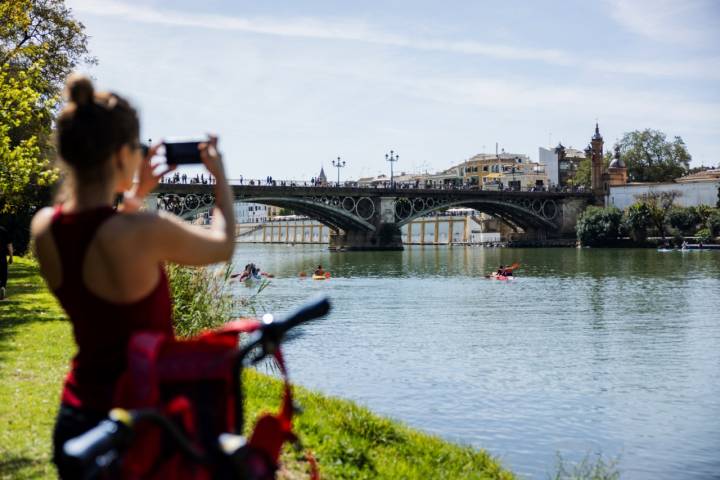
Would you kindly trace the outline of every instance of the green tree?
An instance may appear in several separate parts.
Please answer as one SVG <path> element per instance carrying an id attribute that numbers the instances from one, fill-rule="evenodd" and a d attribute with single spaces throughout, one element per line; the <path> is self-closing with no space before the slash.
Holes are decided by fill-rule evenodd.
<path id="1" fill-rule="evenodd" d="M 623 227 L 628 233 L 633 241 L 637 243 L 644 243 L 647 239 L 647 230 L 652 224 L 651 213 L 646 203 L 635 203 L 626 209 L 623 215 Z"/>
<path id="2" fill-rule="evenodd" d="M 667 218 L 670 225 L 680 231 L 682 234 L 687 235 L 693 234 L 696 230 L 701 221 L 701 219 L 696 210 L 695 207 L 673 207 L 669 212 Z"/>
<path id="3" fill-rule="evenodd" d="M 42 124 L 49 121 L 52 113 L 48 104 L 42 102 L 40 93 L 34 90 L 32 86 L 40 72 L 39 68 L 32 67 L 26 71 L 21 71 L 14 75 L 0 70 L 0 159 L 0 213 L 16 213 L 20 208 L 37 206 L 46 199 L 42 190 L 48 190 L 57 178 L 57 171 L 53 169 L 47 156 L 43 155 L 39 135 L 30 133 L 22 138 L 13 138 L 12 130 L 30 124 Z"/>
<path id="4" fill-rule="evenodd" d="M 40 74 L 35 80 L 34 88 L 45 96 L 50 97 L 56 96 L 62 88 L 66 76 L 82 62 L 90 64 L 96 63 L 96 59 L 88 54 L 87 37 L 84 31 L 84 25 L 75 19 L 62 0 L 13 0 L 0 2 L 0 65 L 14 72 L 24 71 L 40 66 Z"/>
<path id="5" fill-rule="evenodd" d="M 59 105 L 60 94 L 65 77 L 81 63 L 96 63 L 95 58 L 88 56 L 87 41 L 83 25 L 74 19 L 62 0 L 12 0 L 0 2 L 0 223 L 12 225 L 15 232 L 15 243 L 21 252 L 26 243 L 29 218 L 38 207 L 48 203 L 52 186 L 57 179 L 57 172 L 51 165 L 55 155 L 52 143 L 52 124 Z"/>
<path id="6" fill-rule="evenodd" d="M 708 230 L 713 237 L 720 236 L 720 209 L 716 209 L 710 213 L 705 223 L 705 225 Z"/>
<path id="7" fill-rule="evenodd" d="M 627 167 L 630 180 L 638 182 L 658 182 L 669 181 L 688 173 L 691 157 L 682 138 L 677 136 L 671 141 L 667 141 L 665 134 L 657 130 L 648 129 L 640 131 L 627 132 L 617 144 L 620 148 L 620 153 Z"/>
<path id="8" fill-rule="evenodd" d="M 584 186 L 588 188 L 591 186 L 591 163 L 590 159 L 584 159 L 579 162 L 578 167 L 576 171 L 574 176 L 571 181 L 572 184 L 578 186 Z"/>
<path id="9" fill-rule="evenodd" d="M 599 246 L 606 245 L 617 239 L 619 235 L 619 230 L 622 219 L 622 212 L 615 207 L 604 208 L 591 206 L 584 211 L 579 218 L 576 227 L 576 234 L 582 245 L 591 246 Z"/>
<path id="10" fill-rule="evenodd" d="M 669 213 L 674 204 L 675 199 L 682 194 L 677 191 L 664 191 L 660 192 L 652 191 L 637 197 L 640 203 L 645 205 L 648 213 L 650 222 L 655 228 L 662 238 L 665 239 L 665 227 Z"/>
<path id="11" fill-rule="evenodd" d="M 585 158 L 579 162 L 578 166 L 572 179 L 569 183 L 576 186 L 584 186 L 587 188 L 591 188 L 591 159 Z M 612 159 L 612 155 L 610 152 L 606 152 L 603 159 L 603 171 L 605 171 Z"/>

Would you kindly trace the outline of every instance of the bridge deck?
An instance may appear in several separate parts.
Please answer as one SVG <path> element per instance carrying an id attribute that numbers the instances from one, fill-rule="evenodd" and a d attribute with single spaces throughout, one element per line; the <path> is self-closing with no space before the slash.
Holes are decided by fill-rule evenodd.
<path id="1" fill-rule="evenodd" d="M 577 198 L 590 199 L 595 196 L 590 192 L 520 191 L 502 191 L 467 189 L 395 188 L 347 187 L 290 186 L 230 185 L 235 197 L 265 195 L 293 197 L 338 196 L 379 197 L 398 196 L 415 198 L 428 196 L 439 197 L 451 197 L 473 199 L 485 198 L 500 199 L 536 198 L 541 199 L 558 199 Z M 156 193 L 199 194 L 211 194 L 214 190 L 214 185 L 196 184 L 161 184 L 156 188 Z"/>

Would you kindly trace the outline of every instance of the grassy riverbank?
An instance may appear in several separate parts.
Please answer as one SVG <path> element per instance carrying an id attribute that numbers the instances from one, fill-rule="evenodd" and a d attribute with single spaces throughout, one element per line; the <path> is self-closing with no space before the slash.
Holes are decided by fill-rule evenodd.
<path id="1" fill-rule="evenodd" d="M 71 329 L 59 306 L 45 287 L 33 262 L 25 259 L 19 259 L 11 268 L 8 300 L 0 302 L 0 479 L 54 478 L 55 474 L 50 460 L 51 434 L 63 377 L 67 371 L 69 360 L 74 350 Z M 484 452 L 448 443 L 436 438 L 410 429 L 398 423 L 375 415 L 366 409 L 347 401 L 330 398 L 298 387 L 295 392 L 305 412 L 297 418 L 296 428 L 306 445 L 315 452 L 323 478 L 442 478 L 511 479 L 515 477 Z M 254 419 L 261 411 L 279 407 L 280 385 L 276 380 L 249 370 L 244 377 L 247 399 L 246 410 L 250 419 Z M 300 474 L 306 468 L 296 453 L 289 452 L 283 457 L 288 467 L 283 476 L 287 478 L 307 478 Z"/>

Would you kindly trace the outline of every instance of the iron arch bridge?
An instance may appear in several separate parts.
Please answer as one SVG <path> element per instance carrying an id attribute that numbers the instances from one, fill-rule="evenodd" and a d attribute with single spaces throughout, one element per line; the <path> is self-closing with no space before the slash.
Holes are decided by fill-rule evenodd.
<path id="1" fill-rule="evenodd" d="M 235 201 L 270 205 L 288 209 L 315 219 L 333 229 L 331 249 L 401 249 L 400 228 L 413 220 L 450 207 L 468 207 L 491 215 L 538 238 L 557 238 L 574 235 L 576 216 L 595 200 L 591 193 L 531 192 L 510 192 L 463 190 L 356 188 L 327 187 L 248 186 L 234 185 L 232 189 Z M 156 206 L 173 212 L 185 218 L 190 218 L 211 208 L 214 204 L 213 186 L 193 184 L 161 184 L 157 189 Z"/>

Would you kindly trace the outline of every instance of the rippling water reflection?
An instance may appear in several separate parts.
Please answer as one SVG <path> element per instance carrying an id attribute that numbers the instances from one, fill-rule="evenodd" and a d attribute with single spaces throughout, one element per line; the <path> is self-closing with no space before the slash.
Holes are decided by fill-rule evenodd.
<path id="1" fill-rule="evenodd" d="M 720 476 L 720 252 L 659 253 L 653 250 L 503 249 L 412 247 L 403 252 L 329 253 L 321 247 L 237 245 L 236 264 L 253 261 L 277 276 L 261 297 L 265 310 L 284 311 L 313 293 L 327 292 L 335 304 L 331 316 L 305 328 L 303 337 L 286 348 L 292 375 L 298 383 L 365 404 L 375 411 L 451 440 L 488 449 L 516 472 L 530 478 L 544 478 L 553 468 L 557 452 L 574 461 L 593 451 L 619 458 L 624 478 L 708 479 Z M 524 264 L 516 280 L 509 282 L 486 280 L 482 275 L 514 260 Z M 297 273 L 320 263 L 334 275 L 330 281 L 301 280 Z M 246 289 L 238 285 L 238 295 L 246 295 Z"/>

